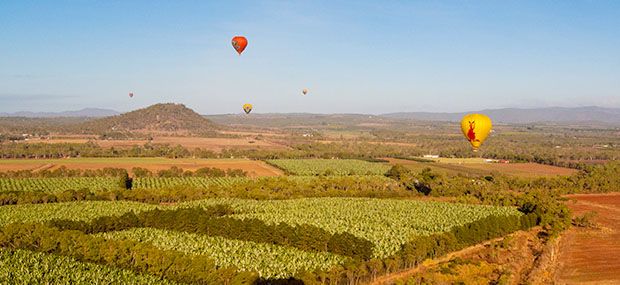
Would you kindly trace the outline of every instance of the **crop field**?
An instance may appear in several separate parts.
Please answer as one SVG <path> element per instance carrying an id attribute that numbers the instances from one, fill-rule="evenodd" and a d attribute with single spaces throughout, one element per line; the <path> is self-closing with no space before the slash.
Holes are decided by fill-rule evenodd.
<path id="1" fill-rule="evenodd" d="M 404 242 L 414 235 L 427 235 L 433 233 L 447 231 L 453 227 L 475 221 L 490 215 L 521 215 L 515 208 L 504 207 L 484 206 L 438 202 L 427 202 L 404 200 L 357 198 L 307 198 L 303 199 L 258 201 L 233 199 L 229 200 L 214 199 L 188 202 L 184 206 L 205 206 L 224 203 L 232 206 L 241 212 L 232 216 L 241 219 L 257 218 L 271 224 L 284 223 L 294 225 L 307 224 L 316 226 L 332 233 L 349 232 L 358 237 L 369 240 L 375 244 L 374 256 L 379 257 L 386 257 L 396 252 Z"/>
<path id="2" fill-rule="evenodd" d="M 82 285 L 97 284 L 155 284 L 168 285 L 179 284 L 175 282 L 161 279 L 152 275 L 138 274 L 134 271 L 90 263 L 80 262 L 73 258 L 34 252 L 25 250 L 14 250 L 0 249 L 0 284 L 78 284 Z"/>
<path id="3" fill-rule="evenodd" d="M 120 179 L 107 177 L 63 177 L 61 178 L 0 178 L 0 193 L 4 192 L 21 191 L 52 193 L 56 193 L 68 190 L 78 190 L 85 189 L 97 191 L 104 190 L 112 190 L 119 189 L 123 186 Z"/>
<path id="4" fill-rule="evenodd" d="M 325 230 L 330 233 L 350 233 L 357 237 L 370 241 L 375 245 L 373 256 L 381 258 L 394 254 L 411 236 L 428 234 L 447 231 L 456 226 L 472 222 L 488 216 L 500 216 L 521 215 L 515 208 L 448 203 L 405 200 L 358 198 L 307 198 L 301 199 L 275 201 L 271 200 L 262 201 L 235 199 L 212 199 L 187 202 L 174 206 L 158 206 L 124 201 L 104 202 L 95 201 L 30 205 L 17 205 L 0 207 L 0 226 L 17 222 L 41 222 L 57 219 L 64 219 L 76 221 L 90 221 L 96 218 L 110 216 L 118 216 L 131 211 L 136 213 L 155 209 L 173 209 L 200 206 L 229 205 L 236 211 L 231 217 L 238 219 L 258 219 L 268 224 L 311 225 Z M 140 237 L 151 236 L 142 231 Z"/>
<path id="5" fill-rule="evenodd" d="M 4 225 L 19 222 L 42 222 L 55 219 L 65 219 L 77 221 L 89 221 L 100 217 L 111 216 L 120 216 L 131 211 L 138 212 L 156 209 L 157 206 L 149 204 L 135 202 L 121 201 L 81 201 L 77 202 L 68 202 L 60 203 L 38 204 L 10 205 L 0 207 L 0 225 Z"/>
<path id="6" fill-rule="evenodd" d="M 131 174 L 131 169 L 135 167 L 145 168 L 152 171 L 166 170 L 173 166 L 181 168 L 185 170 L 194 170 L 205 167 L 218 168 L 223 170 L 232 169 L 240 169 L 246 171 L 250 177 L 271 176 L 277 176 L 283 174 L 280 170 L 261 161 L 242 159 L 204 159 L 182 158 L 178 159 L 160 158 L 123 157 L 121 158 L 77 158 L 55 159 L 4 159 L 0 160 L 0 171 L 17 170 L 38 170 L 47 169 L 52 170 L 61 166 L 65 166 L 69 169 L 101 169 L 106 167 L 121 168 L 128 170 Z"/>
<path id="7" fill-rule="evenodd" d="M 381 175 L 385 174 L 390 167 L 389 164 L 369 162 L 360 160 L 348 159 L 279 159 L 275 160 L 267 160 L 268 163 L 286 171 L 291 174 L 304 176 L 323 175 Z"/>
<path id="8" fill-rule="evenodd" d="M 193 255 L 206 255 L 214 258 L 218 266 L 233 266 L 245 271 L 257 271 L 261 277 L 272 278 L 287 278 L 302 270 L 313 269 L 326 270 L 335 265 L 344 263 L 347 258 L 327 252 L 309 252 L 290 247 L 230 239 L 187 233 L 182 233 L 149 228 L 135 228 L 128 230 L 102 234 L 103 238 L 114 239 L 126 239 L 150 243 L 162 249 L 176 250 Z"/>
<path id="9" fill-rule="evenodd" d="M 156 189 L 187 186 L 194 188 L 207 188 L 210 186 L 229 186 L 237 182 L 247 181 L 247 178 L 229 177 L 217 177 L 213 178 L 199 177 L 140 177 L 133 179 L 132 189 Z"/>

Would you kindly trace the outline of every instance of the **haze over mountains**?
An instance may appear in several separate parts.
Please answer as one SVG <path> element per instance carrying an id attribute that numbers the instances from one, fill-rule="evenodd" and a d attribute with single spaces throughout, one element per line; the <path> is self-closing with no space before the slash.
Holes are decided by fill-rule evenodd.
<path id="1" fill-rule="evenodd" d="M 0 113 L 0 117 L 15 117 L 38 118 L 47 118 L 70 117 L 89 117 L 96 118 L 103 117 L 112 116 L 120 114 L 119 112 L 112 110 L 108 109 L 94 108 L 86 108 L 79 110 L 73 111 L 51 112 L 33 112 L 25 111 L 10 113 Z"/>
<path id="2" fill-rule="evenodd" d="M 374 118 L 434 121 L 459 121 L 464 114 L 476 112 L 486 114 L 492 118 L 494 122 L 519 124 L 530 123 L 592 123 L 596 122 L 616 125 L 620 123 L 620 108 L 607 108 L 590 106 L 592 107 L 579 107 L 571 108 L 557 107 L 524 109 L 516 108 L 490 109 L 468 112 L 447 113 L 435 112 L 403 112 L 383 114 L 377 116 L 373 115 Z M 0 113 L 0 117 L 54 118 L 65 117 L 82 117 L 99 118 L 119 115 L 121 113 L 113 110 L 94 108 L 88 108 L 75 111 L 53 112 L 30 112 Z M 252 114 L 255 118 L 268 119 L 285 119 L 292 116 L 297 118 L 302 117 L 316 117 L 316 119 L 321 117 L 346 116 L 358 116 L 357 114 L 320 114 L 298 113 L 272 113 L 268 114 Z M 222 119 L 235 117 L 237 116 L 233 114 L 228 115 L 212 115 L 206 116 L 222 123 Z M 369 115 L 359 114 L 361 116 L 367 117 Z"/>
<path id="3" fill-rule="evenodd" d="M 555 107 L 526 109 L 512 108 L 480 110 L 474 113 L 482 113 L 491 117 L 494 122 L 519 124 L 528 123 L 573 123 L 596 122 L 615 124 L 620 124 L 620 109 L 616 108 L 591 107 L 579 107 L 573 108 Z M 446 113 L 412 112 L 383 114 L 384 117 L 402 119 L 408 119 L 432 121 L 460 121 L 463 115 L 474 112 Z"/>

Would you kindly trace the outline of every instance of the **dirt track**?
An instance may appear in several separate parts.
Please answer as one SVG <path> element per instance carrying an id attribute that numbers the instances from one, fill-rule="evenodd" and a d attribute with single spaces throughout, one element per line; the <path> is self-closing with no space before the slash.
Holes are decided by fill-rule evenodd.
<path id="1" fill-rule="evenodd" d="M 591 229 L 573 228 L 562 235 L 558 259 L 558 267 L 555 280 L 559 284 L 620 284 L 620 192 L 611 194 L 569 195 L 577 202 L 568 202 L 569 207 L 573 210 L 575 215 L 581 215 L 590 211 L 594 211 L 598 214 L 593 220 L 600 225 L 600 229 Z"/>

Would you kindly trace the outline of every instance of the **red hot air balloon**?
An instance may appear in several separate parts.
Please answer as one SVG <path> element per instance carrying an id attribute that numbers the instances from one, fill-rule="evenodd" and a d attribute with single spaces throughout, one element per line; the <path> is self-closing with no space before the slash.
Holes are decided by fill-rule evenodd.
<path id="1" fill-rule="evenodd" d="M 133 92 L 130 92 L 129 95 L 130 98 L 133 98 L 134 95 Z"/>
<path id="2" fill-rule="evenodd" d="M 245 37 L 241 36 L 236 36 L 232 38 L 232 45 L 239 55 L 244 51 L 248 43 L 247 39 Z"/>

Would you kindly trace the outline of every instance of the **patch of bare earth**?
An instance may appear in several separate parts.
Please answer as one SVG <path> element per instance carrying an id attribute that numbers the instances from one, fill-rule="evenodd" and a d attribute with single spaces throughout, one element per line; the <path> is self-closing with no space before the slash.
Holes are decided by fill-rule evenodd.
<path id="1" fill-rule="evenodd" d="M 540 230 L 538 227 L 528 231 L 519 231 L 502 238 L 499 238 L 466 248 L 436 259 L 426 261 L 415 268 L 379 277 L 369 284 L 375 285 L 392 284 L 399 282 L 413 281 L 414 284 L 422 283 L 427 284 L 451 284 L 455 283 L 470 284 L 522 284 L 526 283 L 535 284 L 546 284 L 548 279 L 541 278 L 535 269 L 540 267 L 540 261 L 546 245 L 537 237 Z M 452 272 L 446 273 L 445 270 L 449 263 L 459 264 L 455 267 L 449 266 Z"/>
<path id="2" fill-rule="evenodd" d="M 598 214 L 592 219 L 598 226 L 593 228 L 573 228 L 563 234 L 559 246 L 559 253 L 555 280 L 557 284 L 620 284 L 620 193 L 607 194 L 569 195 L 571 201 L 567 203 L 576 216 L 593 211 Z"/>

